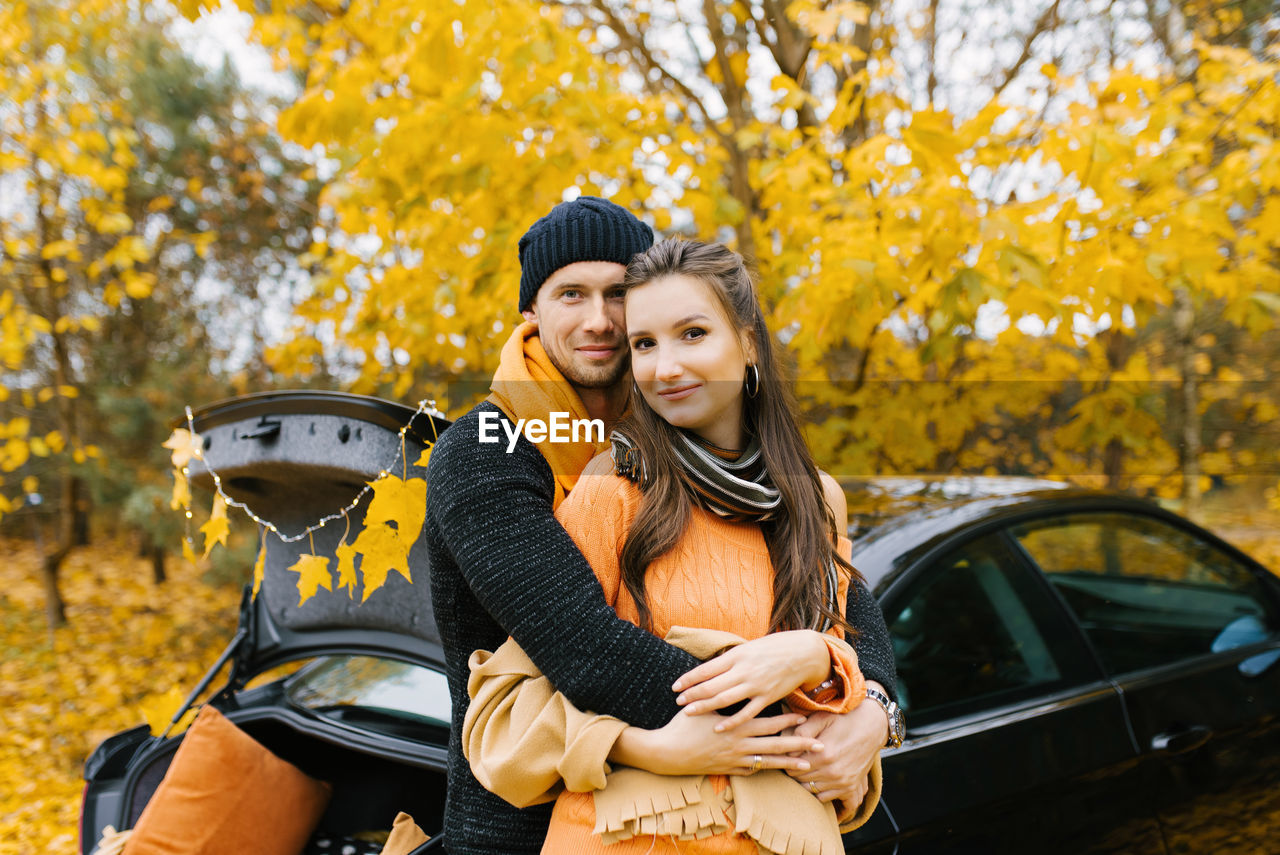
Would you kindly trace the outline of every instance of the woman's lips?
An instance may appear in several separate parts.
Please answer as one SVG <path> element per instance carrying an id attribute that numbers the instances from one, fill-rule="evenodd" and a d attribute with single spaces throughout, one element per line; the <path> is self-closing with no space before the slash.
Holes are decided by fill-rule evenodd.
<path id="1" fill-rule="evenodd" d="M 670 401 L 680 400 L 686 398 L 699 388 L 700 384 L 691 384 L 658 391 L 658 394 L 663 400 Z"/>

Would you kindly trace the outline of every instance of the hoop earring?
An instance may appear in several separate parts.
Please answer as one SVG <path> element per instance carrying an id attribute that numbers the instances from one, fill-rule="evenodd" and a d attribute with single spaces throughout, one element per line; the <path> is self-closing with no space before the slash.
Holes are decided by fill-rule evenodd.
<path id="1" fill-rule="evenodd" d="M 758 367 L 753 363 L 746 366 L 746 375 L 744 379 L 744 390 L 749 398 L 755 398 L 759 391 L 760 380 Z"/>

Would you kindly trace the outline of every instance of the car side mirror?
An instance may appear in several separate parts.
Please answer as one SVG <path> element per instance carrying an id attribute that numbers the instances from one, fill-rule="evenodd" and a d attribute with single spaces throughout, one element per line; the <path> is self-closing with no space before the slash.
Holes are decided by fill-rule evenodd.
<path id="1" fill-rule="evenodd" d="M 1261 653 L 1243 660 L 1238 667 L 1241 674 L 1247 677 L 1259 677 L 1280 661 L 1280 648 Z"/>
<path id="2" fill-rule="evenodd" d="M 1256 615 L 1244 615 L 1229 623 L 1214 640 L 1211 646 L 1212 651 L 1217 653 L 1262 642 L 1275 635 Z M 1280 658 L 1280 648 L 1258 654 L 1241 661 L 1238 667 L 1241 674 L 1247 677 L 1257 677 L 1269 670 Z"/>

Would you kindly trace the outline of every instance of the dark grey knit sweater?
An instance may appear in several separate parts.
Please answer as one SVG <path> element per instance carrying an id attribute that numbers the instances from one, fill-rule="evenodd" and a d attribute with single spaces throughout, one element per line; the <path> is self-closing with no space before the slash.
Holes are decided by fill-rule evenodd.
<path id="1" fill-rule="evenodd" d="M 612 715 L 641 728 L 661 728 L 678 710 L 671 684 L 698 661 L 614 614 L 586 560 L 552 514 L 554 483 L 550 467 L 536 446 L 521 437 L 510 455 L 504 445 L 478 443 L 479 412 L 490 411 L 507 420 L 497 407 L 484 402 L 462 417 L 438 439 L 429 460 L 426 531 L 435 615 L 445 649 L 453 718 L 444 827 L 446 850 L 457 855 L 539 852 L 548 826 L 551 804 L 520 810 L 484 789 L 473 776 L 461 748 L 462 725 L 467 707 L 468 658 L 475 649 L 496 649 L 511 635 L 553 684 L 579 708 Z M 854 643 L 864 675 L 896 693 L 896 676 L 887 629 L 876 601 L 857 585 L 850 590 L 847 615 L 860 634 Z"/>

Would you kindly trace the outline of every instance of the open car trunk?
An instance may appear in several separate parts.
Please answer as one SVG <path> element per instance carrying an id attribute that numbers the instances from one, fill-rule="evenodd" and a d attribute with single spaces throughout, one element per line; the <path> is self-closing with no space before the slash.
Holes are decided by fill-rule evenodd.
<path id="1" fill-rule="evenodd" d="M 311 726 L 301 729 L 290 716 L 272 708 L 229 713 L 228 717 L 241 729 L 280 758 L 293 764 L 309 775 L 332 785 L 332 798 L 305 851 L 343 853 L 343 845 L 358 846 L 347 855 L 380 851 L 381 844 L 371 832 L 388 832 L 398 811 L 412 815 L 416 824 L 432 837 L 440 833 L 445 797 L 445 776 L 443 754 L 438 757 L 405 754 L 393 759 L 336 742 Z M 183 738 L 179 734 L 141 754 L 125 780 L 126 827 L 133 827 L 166 773 Z"/>
<path id="2" fill-rule="evenodd" d="M 365 486 L 389 474 L 408 482 L 425 478 L 425 450 L 450 423 L 438 414 L 372 398 L 329 392 L 273 392 L 224 401 L 196 411 L 193 425 L 202 442 L 203 458 L 191 462 L 191 482 L 198 487 L 221 490 L 293 539 L 266 534 L 265 574 L 256 597 L 246 587 L 236 637 L 199 686 L 193 688 L 192 699 L 219 685 L 209 702 L 256 741 L 312 777 L 332 784 L 332 797 L 307 851 L 353 855 L 380 851 L 380 844 L 334 845 L 359 833 L 389 831 L 398 812 L 406 812 L 433 838 L 440 830 L 444 804 L 448 738 L 447 691 L 442 673 L 443 656 L 431 606 L 426 549 L 419 532 L 397 532 L 408 543 L 407 571 L 393 572 L 372 591 L 363 590 L 363 579 L 350 591 L 334 583 L 300 604 L 294 565 L 302 554 L 328 556 L 330 571 L 336 571 L 335 549 L 340 542 L 352 543 L 362 530 L 374 493 Z M 325 708 L 306 708 L 289 702 L 281 681 L 247 689 L 250 680 L 287 662 L 347 656 L 393 661 L 440 675 L 429 695 L 444 703 L 445 712 L 393 720 L 338 697 Z M 110 737 L 86 762 L 81 851 L 90 852 L 106 826 L 132 829 L 167 771 L 184 736 L 150 737 L 145 726 Z M 298 534 L 326 519 L 329 523 L 306 536 Z"/>

